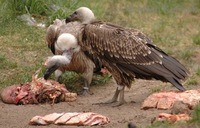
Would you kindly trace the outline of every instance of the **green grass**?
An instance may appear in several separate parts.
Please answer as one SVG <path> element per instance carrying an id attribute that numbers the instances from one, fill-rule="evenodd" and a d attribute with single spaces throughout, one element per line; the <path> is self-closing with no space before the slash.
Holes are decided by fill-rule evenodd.
<path id="1" fill-rule="evenodd" d="M 86 6 L 92 9 L 98 19 L 111 22 L 126 27 L 130 27 L 139 29 L 149 36 L 156 45 L 172 56 L 175 57 L 183 63 L 191 72 L 191 76 L 186 82 L 186 86 L 199 85 L 200 83 L 200 71 L 197 67 L 199 66 L 200 46 L 199 48 L 200 40 L 200 36 L 199 32 L 200 28 L 200 0 L 137 0 L 91 0 L 34 0 L 1 0 L 0 3 L 0 55 L 0 88 L 15 84 L 24 83 L 30 81 L 32 76 L 36 70 L 42 67 L 42 71 L 39 76 L 42 76 L 45 69 L 43 64 L 47 57 L 52 55 L 51 51 L 50 51 L 45 43 L 45 35 L 46 29 L 26 25 L 26 24 L 18 20 L 17 17 L 22 14 L 29 13 L 39 22 L 43 22 L 47 24 L 47 26 L 52 23 L 54 19 L 59 18 L 63 19 L 71 13 L 77 8 L 81 6 Z M 66 73 L 63 78 L 62 81 L 66 83 L 74 89 L 73 82 L 78 83 L 81 85 L 80 76 L 74 73 Z M 109 77 L 100 78 L 96 77 L 92 84 L 98 85 L 107 81 Z M 151 90 L 155 92 L 160 90 L 160 88 L 155 88 Z M 50 77 L 54 79 L 54 76 Z M 167 123 L 165 127 L 168 127 Z"/>
<path id="2" fill-rule="evenodd" d="M 199 76 L 200 76 L 200 67 L 198 67 L 196 71 L 196 75 Z"/>
<path id="3" fill-rule="evenodd" d="M 197 79 L 195 78 L 189 78 L 186 83 L 188 84 L 186 85 L 197 85 L 198 83 Z"/>
<path id="4" fill-rule="evenodd" d="M 162 86 L 158 85 L 160 86 L 156 86 L 152 88 L 151 89 L 152 94 L 153 93 L 160 92 L 162 90 Z"/>
<path id="5" fill-rule="evenodd" d="M 197 105 L 194 109 L 194 111 L 192 113 L 192 119 L 188 121 L 188 123 L 194 126 L 200 126 L 200 105 Z"/>
<path id="6" fill-rule="evenodd" d="M 200 33 L 199 33 L 193 37 L 193 43 L 197 45 L 200 45 Z"/>

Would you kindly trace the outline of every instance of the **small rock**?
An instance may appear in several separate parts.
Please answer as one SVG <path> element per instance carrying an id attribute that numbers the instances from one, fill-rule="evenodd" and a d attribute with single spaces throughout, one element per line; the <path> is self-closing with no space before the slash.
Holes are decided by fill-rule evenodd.
<path id="1" fill-rule="evenodd" d="M 129 123 L 128 124 L 128 128 L 136 128 L 138 127 L 134 124 L 136 123 L 131 122 Z"/>
<path id="2" fill-rule="evenodd" d="M 171 109 L 171 114 L 190 114 L 190 110 L 188 104 L 187 104 L 182 101 L 176 101 L 173 105 Z"/>

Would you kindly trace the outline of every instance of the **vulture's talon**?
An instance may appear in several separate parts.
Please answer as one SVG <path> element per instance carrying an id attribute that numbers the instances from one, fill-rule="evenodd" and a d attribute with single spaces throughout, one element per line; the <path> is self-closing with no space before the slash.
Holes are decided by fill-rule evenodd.
<path id="1" fill-rule="evenodd" d="M 109 104 L 116 103 L 118 101 L 116 100 L 110 99 L 112 100 L 109 100 L 105 102 L 93 103 L 93 105 L 98 105 Z"/>
<path id="2" fill-rule="evenodd" d="M 109 100 L 105 102 L 93 103 L 93 105 L 100 105 L 111 104 L 112 107 L 117 107 L 122 105 L 127 102 L 125 100 L 119 101 L 115 100 L 117 99 L 112 99 L 110 100 Z"/>
<path id="3" fill-rule="evenodd" d="M 112 99 L 110 100 L 109 100 L 105 102 L 101 103 L 104 104 L 109 104 L 116 103 L 118 101 L 116 99 Z"/>
<path id="4" fill-rule="evenodd" d="M 77 94 L 85 96 L 88 95 L 92 95 L 95 94 L 88 89 L 84 89 L 84 88 Z"/>
<path id="5" fill-rule="evenodd" d="M 122 105 L 127 102 L 124 102 L 126 101 L 120 102 L 121 101 L 117 102 L 111 105 L 113 107 L 117 107 Z"/>

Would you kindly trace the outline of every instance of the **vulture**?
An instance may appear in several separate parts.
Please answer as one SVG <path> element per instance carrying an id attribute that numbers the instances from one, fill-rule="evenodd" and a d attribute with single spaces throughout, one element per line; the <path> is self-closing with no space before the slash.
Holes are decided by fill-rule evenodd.
<path id="1" fill-rule="evenodd" d="M 88 93 L 91 94 L 93 93 L 89 91 L 89 87 L 91 83 L 94 69 L 95 67 L 95 71 L 97 71 L 101 68 L 100 63 L 97 59 L 93 58 L 90 59 L 83 51 L 79 50 L 79 47 L 75 48 L 76 49 L 72 56 L 65 57 L 63 57 L 66 56 L 66 52 L 64 51 L 65 47 L 67 50 L 70 43 L 77 43 L 77 39 L 76 39 L 78 32 L 79 29 L 80 31 L 81 24 L 77 22 L 71 22 L 67 24 L 66 24 L 64 20 L 55 19 L 54 24 L 53 24 L 48 27 L 46 34 L 46 41 L 53 54 L 55 54 L 55 56 L 49 58 L 48 63 L 47 61 L 47 66 L 50 67 L 56 63 L 56 66 L 54 66 L 49 70 L 45 72 L 44 78 L 46 79 L 55 71 L 56 82 L 57 80 L 58 82 L 62 75 L 65 71 L 73 71 L 77 73 L 81 73 L 84 81 L 84 85 L 83 90 L 81 93 L 86 94 Z M 63 43 L 63 41 L 65 41 L 68 43 Z M 71 55 L 73 53 L 67 52 Z M 67 37 L 67 39 L 66 40 L 63 38 Z M 64 56 L 60 56 L 62 53 Z M 64 61 L 66 60 L 72 60 L 70 61 Z M 94 60 L 95 64 L 93 62 Z"/>
<path id="2" fill-rule="evenodd" d="M 189 72 L 179 61 L 172 57 L 167 54 L 154 44 L 150 38 L 138 30 L 126 28 L 110 23 L 96 20 L 93 12 L 89 8 L 85 7 L 79 7 L 76 11 L 66 18 L 66 23 L 74 22 L 75 21 L 80 22 L 83 26 L 78 32 L 78 44 L 73 44 L 78 46 L 82 51 L 86 51 L 90 54 L 98 58 L 101 62 L 108 70 L 112 75 L 116 82 L 117 87 L 113 97 L 105 103 L 111 103 L 118 102 L 113 106 L 118 106 L 123 104 L 125 102 L 124 97 L 124 90 L 125 86 L 129 88 L 131 87 L 131 84 L 134 79 L 144 79 L 148 80 L 155 79 L 160 80 L 164 82 L 169 82 L 181 91 L 185 91 L 185 88 L 182 86 L 181 81 L 186 79 L 189 73 Z"/>

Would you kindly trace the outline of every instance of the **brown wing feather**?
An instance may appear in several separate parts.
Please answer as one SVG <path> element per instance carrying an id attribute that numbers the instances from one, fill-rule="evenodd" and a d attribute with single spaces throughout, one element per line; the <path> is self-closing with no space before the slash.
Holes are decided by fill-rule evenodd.
<path id="1" fill-rule="evenodd" d="M 124 29 L 120 27 L 108 24 L 100 23 L 95 23 L 97 24 L 87 25 L 85 28 L 85 32 L 87 35 L 88 40 L 92 42 L 91 45 L 93 50 L 94 49 L 98 51 L 95 53 L 99 55 L 97 56 L 104 56 L 105 52 L 109 54 L 106 56 L 112 58 L 121 63 L 135 64 L 142 65 L 147 65 L 153 63 L 162 63 L 161 58 L 162 58 L 162 54 L 161 54 L 145 44 L 147 44 L 146 40 L 143 39 L 138 37 L 135 33 L 135 32 L 129 29 Z M 90 42 L 88 42 L 88 45 L 90 45 Z"/>
<path id="2" fill-rule="evenodd" d="M 180 82 L 180 80 L 187 78 L 188 72 L 182 64 L 181 64 L 175 59 L 169 56 L 160 49 L 154 45 L 150 39 L 145 35 L 137 30 L 133 29 L 126 29 L 119 26 L 113 25 L 108 23 L 98 22 L 94 22 L 94 23 L 86 25 L 83 30 L 81 38 L 81 44 L 83 49 L 89 50 L 101 59 L 105 64 L 113 73 L 117 79 L 118 84 L 123 84 L 124 80 L 129 82 L 126 83 L 127 86 L 130 86 L 130 79 L 136 78 L 149 79 L 155 78 L 156 79 L 168 82 L 170 82 L 174 85 L 180 90 L 184 90 Z"/>
<path id="3" fill-rule="evenodd" d="M 54 45 L 58 37 L 58 30 L 56 25 L 51 25 L 47 28 L 46 37 L 46 41 L 48 46 L 51 50 L 54 55 L 55 53 L 55 49 Z"/>

